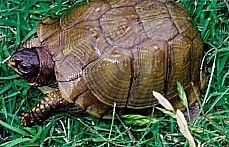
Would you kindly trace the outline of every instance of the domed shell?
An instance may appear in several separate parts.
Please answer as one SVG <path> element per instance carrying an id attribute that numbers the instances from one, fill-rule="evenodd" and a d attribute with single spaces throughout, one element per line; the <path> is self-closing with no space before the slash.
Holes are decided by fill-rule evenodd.
<path id="1" fill-rule="evenodd" d="M 199 70 L 202 54 L 202 42 L 185 9 L 179 4 L 173 1 L 159 0 L 129 0 L 128 2 L 123 0 L 95 0 L 85 4 L 81 5 L 70 10 L 58 19 L 54 18 L 49 18 L 45 20 L 39 25 L 38 34 L 40 40 L 45 48 L 50 52 L 55 63 L 55 70 L 56 76 L 62 96 L 70 102 L 75 102 L 83 107 L 87 101 L 98 104 L 97 109 L 103 105 L 112 106 L 115 102 L 117 107 L 123 108 L 140 109 L 154 106 L 157 102 L 153 95 L 153 90 L 159 92 L 169 99 L 177 107 L 181 107 L 178 98 L 176 81 L 181 82 L 187 93 L 191 105 L 196 99 L 192 85 L 198 87 L 199 79 Z M 81 96 L 86 91 L 86 96 Z M 91 113 L 96 110 L 92 109 Z"/>

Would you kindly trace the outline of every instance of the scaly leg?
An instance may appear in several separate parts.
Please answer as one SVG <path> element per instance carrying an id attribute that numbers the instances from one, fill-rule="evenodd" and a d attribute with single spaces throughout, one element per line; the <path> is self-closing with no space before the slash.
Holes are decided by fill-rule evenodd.
<path id="1" fill-rule="evenodd" d="M 28 112 L 24 113 L 21 114 L 20 119 L 23 126 L 31 126 L 40 123 L 48 118 L 53 115 L 59 112 L 64 112 L 69 111 L 72 109 L 77 109 L 75 105 L 68 102 L 64 99 L 62 98 L 60 92 L 58 91 L 54 91 L 56 92 L 48 93 L 38 105 Z M 75 110 L 77 113 L 81 113 L 83 111 L 78 109 L 77 111 Z"/>

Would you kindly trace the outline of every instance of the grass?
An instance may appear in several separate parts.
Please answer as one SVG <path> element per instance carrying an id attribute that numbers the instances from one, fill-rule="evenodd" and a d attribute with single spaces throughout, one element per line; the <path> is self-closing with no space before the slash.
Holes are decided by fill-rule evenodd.
<path id="1" fill-rule="evenodd" d="M 29 127 L 21 127 L 18 116 L 21 111 L 26 111 L 39 101 L 42 95 L 36 88 L 32 88 L 5 64 L 0 63 L 0 146 L 135 146 L 188 146 L 187 142 L 181 133 L 180 133 L 175 120 L 171 117 L 162 117 L 150 120 L 147 116 L 130 116 L 124 119 L 124 122 L 108 120 L 100 120 L 90 117 L 81 117 L 59 114 L 50 118 L 44 125 Z M 206 86 L 203 90 L 202 97 L 198 100 L 201 107 L 200 114 L 194 123 L 189 123 L 189 127 L 194 138 L 197 144 L 204 146 L 228 146 L 229 142 L 229 46 L 229 2 L 226 0 L 179 0 L 187 9 L 201 34 L 205 45 L 205 58 L 204 62 L 206 66 L 207 76 Z M 21 42 L 26 40 L 35 34 L 37 24 L 42 17 L 50 15 L 60 15 L 71 6 L 75 5 L 80 1 L 62 0 L 35 0 L 37 1 L 23 0 L 19 1 L 13 0 L 0 0 L 0 62 L 9 57 Z"/>

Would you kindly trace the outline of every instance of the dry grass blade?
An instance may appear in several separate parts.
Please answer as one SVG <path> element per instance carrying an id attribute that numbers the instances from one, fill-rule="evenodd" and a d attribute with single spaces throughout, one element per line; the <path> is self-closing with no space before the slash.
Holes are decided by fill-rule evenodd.
<path id="1" fill-rule="evenodd" d="M 193 137 L 190 132 L 188 127 L 187 122 L 182 112 L 178 109 L 176 113 L 176 115 L 177 123 L 180 129 L 181 134 L 182 133 L 189 143 L 190 147 L 196 147 L 196 145 Z"/>
<path id="2" fill-rule="evenodd" d="M 154 96 L 162 106 L 166 109 L 170 111 L 175 112 L 175 111 L 172 105 L 171 104 L 164 96 L 157 92 L 153 91 L 153 94 Z"/>

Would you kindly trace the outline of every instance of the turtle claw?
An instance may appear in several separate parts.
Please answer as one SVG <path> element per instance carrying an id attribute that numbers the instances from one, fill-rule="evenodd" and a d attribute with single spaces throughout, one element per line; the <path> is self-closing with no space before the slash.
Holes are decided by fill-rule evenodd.
<path id="1" fill-rule="evenodd" d="M 33 119 L 29 119 L 30 117 L 29 118 L 29 113 L 21 113 L 19 117 L 20 121 L 21 121 L 21 125 L 24 126 L 31 126 L 34 122 L 34 120 Z"/>
<path id="2" fill-rule="evenodd" d="M 20 121 L 23 127 L 24 126 L 30 126 L 26 124 L 28 124 L 26 120 L 27 120 L 28 116 L 28 113 L 21 113 L 19 116 Z"/>

